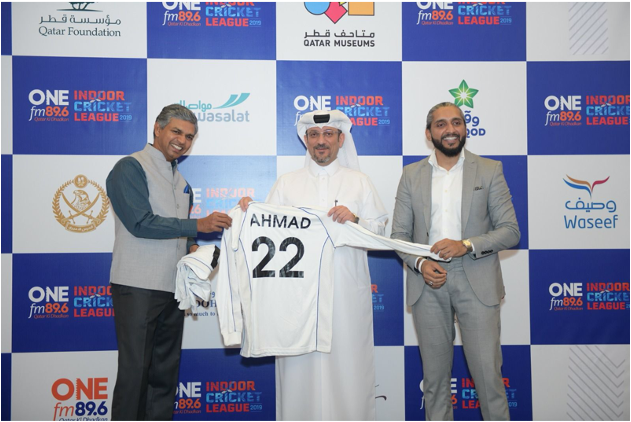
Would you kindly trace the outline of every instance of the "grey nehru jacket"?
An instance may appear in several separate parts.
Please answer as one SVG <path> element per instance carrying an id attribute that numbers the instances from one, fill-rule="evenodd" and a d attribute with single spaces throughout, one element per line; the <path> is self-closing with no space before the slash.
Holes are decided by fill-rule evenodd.
<path id="1" fill-rule="evenodd" d="M 196 221 L 188 219 L 191 196 L 187 183 L 177 169 L 177 162 L 172 163 L 167 161 L 161 151 L 148 144 L 142 150 L 134 153 L 118 162 L 107 179 L 107 190 L 114 209 L 115 223 L 115 239 L 110 278 L 110 283 L 148 289 L 175 292 L 176 263 L 187 253 L 187 238 L 197 236 Z"/>

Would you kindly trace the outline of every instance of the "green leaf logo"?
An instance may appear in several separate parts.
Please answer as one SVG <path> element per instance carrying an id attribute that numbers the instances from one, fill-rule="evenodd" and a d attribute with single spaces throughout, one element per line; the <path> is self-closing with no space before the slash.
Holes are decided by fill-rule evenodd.
<path id="1" fill-rule="evenodd" d="M 464 105 L 470 108 L 474 108 L 473 97 L 478 93 L 478 89 L 469 88 L 465 80 L 463 80 L 458 88 L 451 89 L 449 90 L 450 94 L 454 97 L 454 101 L 457 106 L 461 106 Z"/>

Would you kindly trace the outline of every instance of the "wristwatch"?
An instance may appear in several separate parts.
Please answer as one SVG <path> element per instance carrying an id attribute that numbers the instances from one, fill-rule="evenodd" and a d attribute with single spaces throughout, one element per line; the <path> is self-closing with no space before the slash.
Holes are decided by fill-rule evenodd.
<path id="1" fill-rule="evenodd" d="M 472 244 L 469 239 L 465 239 L 461 241 L 462 243 L 465 247 L 467 251 L 467 253 L 471 253 L 473 251 L 473 247 Z"/>

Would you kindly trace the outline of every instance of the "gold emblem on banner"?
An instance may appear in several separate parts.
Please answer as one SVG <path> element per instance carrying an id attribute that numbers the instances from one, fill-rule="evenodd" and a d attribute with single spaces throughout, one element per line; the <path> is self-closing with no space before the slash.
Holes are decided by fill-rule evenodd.
<path id="1" fill-rule="evenodd" d="M 52 208 L 55 219 L 68 231 L 79 233 L 86 233 L 94 230 L 104 221 L 109 210 L 109 200 L 103 188 L 93 181 L 88 179 L 83 175 L 78 175 L 73 179 L 69 180 L 58 189 L 53 197 Z M 100 200 L 100 211 L 95 217 L 94 214 L 98 209 L 96 206 Z"/>

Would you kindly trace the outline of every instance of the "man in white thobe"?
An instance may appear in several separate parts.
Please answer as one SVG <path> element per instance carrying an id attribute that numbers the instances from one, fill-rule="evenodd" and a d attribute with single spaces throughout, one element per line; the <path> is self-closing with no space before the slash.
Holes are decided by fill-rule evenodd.
<path id="1" fill-rule="evenodd" d="M 297 356 L 276 357 L 276 416 L 278 420 L 375 420 L 375 375 L 371 285 L 366 250 L 349 247 L 337 247 L 334 256 L 335 274 L 333 304 L 333 325 L 331 353 L 313 353 Z M 266 199 L 266 203 L 289 206 L 305 206 L 329 209 L 329 214 L 338 224 L 353 221 L 374 233 L 384 235 L 388 215 L 373 185 L 367 176 L 360 172 L 356 149 L 350 130 L 352 124 L 346 115 L 337 110 L 306 113 L 298 123 L 298 134 L 307 146 L 305 168 L 280 176 Z M 243 198 L 239 204 L 244 210 L 251 198 Z"/>

